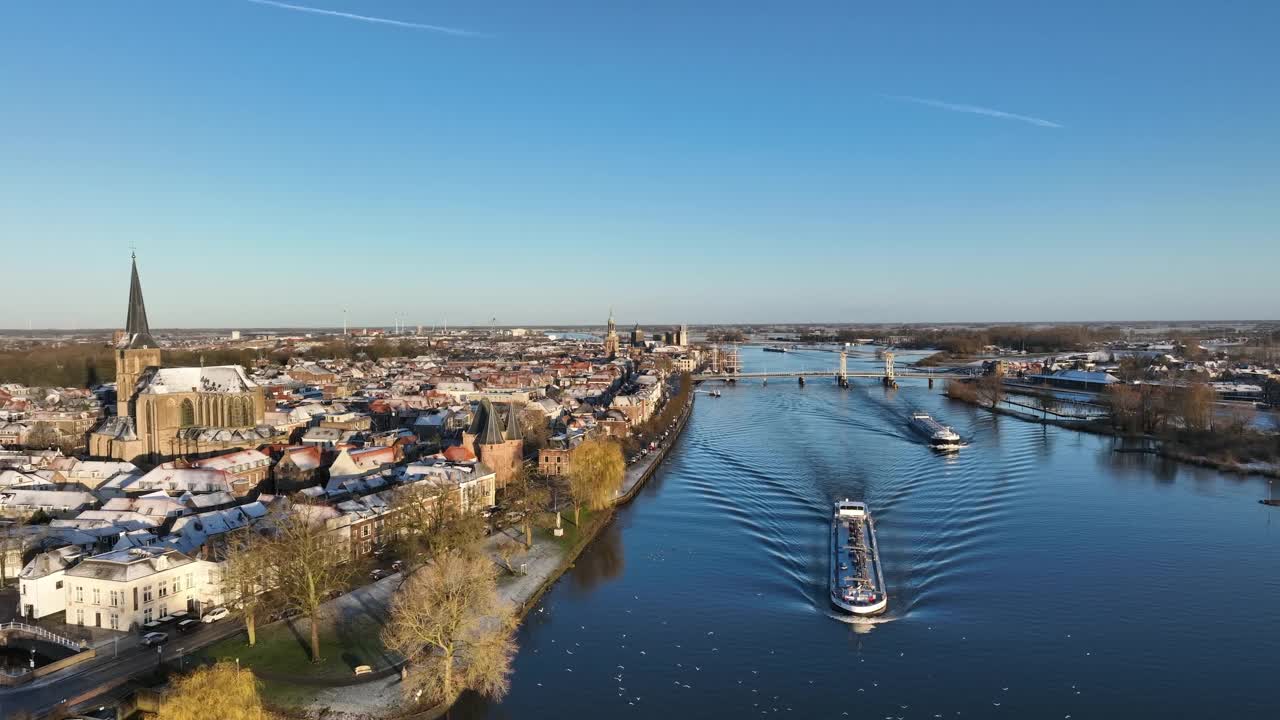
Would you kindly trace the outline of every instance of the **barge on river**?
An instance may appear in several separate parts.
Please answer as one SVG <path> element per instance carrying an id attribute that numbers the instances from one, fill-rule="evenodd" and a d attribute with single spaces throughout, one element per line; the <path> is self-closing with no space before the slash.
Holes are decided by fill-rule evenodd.
<path id="1" fill-rule="evenodd" d="M 883 578 L 873 520 L 865 504 L 846 499 L 835 503 L 832 521 L 831 539 L 830 602 L 838 609 L 857 616 L 877 615 L 886 611 L 888 598 Z"/>
<path id="2" fill-rule="evenodd" d="M 949 427 L 941 424 L 926 413 L 920 412 L 914 412 L 909 422 L 910 426 L 927 440 L 932 448 L 944 450 L 956 449 L 961 447 L 961 437 Z"/>

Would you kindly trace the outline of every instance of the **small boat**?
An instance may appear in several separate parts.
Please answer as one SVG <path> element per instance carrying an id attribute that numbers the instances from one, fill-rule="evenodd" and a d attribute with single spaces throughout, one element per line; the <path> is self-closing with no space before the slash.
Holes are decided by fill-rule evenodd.
<path id="1" fill-rule="evenodd" d="M 804 387 L 806 383 L 805 377 L 801 376 L 798 379 L 798 384 L 800 387 Z"/>
<path id="2" fill-rule="evenodd" d="M 873 520 L 866 504 L 845 499 L 834 504 L 831 535 L 830 601 L 834 607 L 848 613 L 860 616 L 878 615 L 886 610 L 888 598 L 884 582 Z"/>
<path id="3" fill-rule="evenodd" d="M 912 428 L 929 442 L 930 446 L 936 449 L 955 449 L 961 447 L 961 437 L 949 427 L 943 425 L 932 418 L 929 414 L 921 412 L 914 412 L 911 417 L 909 423 Z"/>
<path id="4" fill-rule="evenodd" d="M 721 392 L 717 390 L 713 390 L 708 393 L 712 397 L 717 398 L 721 397 Z"/>
<path id="5" fill-rule="evenodd" d="M 788 348 L 784 346 L 767 346 L 763 348 L 764 352 L 781 353 L 785 353 L 790 352 Z"/>

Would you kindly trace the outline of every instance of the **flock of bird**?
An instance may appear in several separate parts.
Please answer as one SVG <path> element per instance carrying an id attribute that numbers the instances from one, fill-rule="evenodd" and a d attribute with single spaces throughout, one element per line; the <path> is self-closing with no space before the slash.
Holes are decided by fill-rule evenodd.
<path id="1" fill-rule="evenodd" d="M 713 663 L 721 653 L 714 630 L 709 630 L 686 649 L 686 643 L 671 643 L 671 657 L 665 660 L 656 659 L 665 655 L 655 644 L 625 632 L 616 636 L 618 654 L 631 657 L 631 671 L 626 663 L 616 663 L 610 668 L 602 668 L 597 660 L 591 660 L 588 667 L 575 667 L 583 649 L 582 641 L 574 640 L 571 647 L 551 637 L 550 643 L 564 659 L 563 674 L 588 673 L 593 677 L 603 674 L 616 688 L 616 698 L 630 707 L 639 706 L 646 701 L 668 707 L 673 698 L 668 694 L 710 687 L 722 703 L 724 678 L 708 673 L 706 682 L 698 684 L 705 665 Z M 777 694 L 769 694 L 760 669 L 746 668 L 730 687 L 742 691 L 744 702 L 750 701 L 750 710 L 743 706 L 742 711 L 767 715 L 796 711 L 795 702 Z M 992 710 L 1004 707 L 1010 687 L 999 687 L 999 692 L 990 702 Z M 879 680 L 870 680 L 855 689 L 858 694 L 874 693 L 881 688 Z M 536 611 L 541 620 L 549 621 L 554 613 L 552 603 L 546 600 Z M 904 714 L 884 715 L 885 720 L 907 720 L 911 704 L 895 703 Z M 948 715 L 918 711 L 912 716 L 937 718 L 964 716 L 961 710 Z M 663 665 L 677 676 L 657 687 L 653 680 L 664 675 Z M 577 629 L 590 644 L 599 637 L 580 623 Z M 800 700 L 816 691 L 816 687 L 808 687 L 800 696 Z M 1075 683 L 1069 690 L 1077 697 L 1082 693 Z M 635 685 L 648 686 L 647 694 L 637 691 Z M 733 711 L 731 707 L 719 706 L 716 712 Z M 850 711 L 841 711 L 842 718 L 851 716 Z M 535 688 L 544 688 L 544 682 L 535 682 Z M 1072 714 L 1062 715 L 1064 720 L 1071 720 Z M 810 678 L 807 685 L 815 686 L 816 681 Z M 898 658 L 905 658 L 906 652 L 898 652 Z M 777 650 L 768 650 L 768 655 L 775 656 Z M 866 658 L 859 657 L 858 662 L 865 665 Z M 531 653 L 542 654 L 536 646 Z M 858 677 L 862 673 L 853 673 L 850 677 Z M 668 625 L 663 619 L 659 625 Z"/>

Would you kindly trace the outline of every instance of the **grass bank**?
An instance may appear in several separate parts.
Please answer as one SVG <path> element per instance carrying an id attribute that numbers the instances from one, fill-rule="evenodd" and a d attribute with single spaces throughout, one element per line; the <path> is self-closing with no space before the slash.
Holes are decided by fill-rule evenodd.
<path id="1" fill-rule="evenodd" d="M 323 622 L 319 637 L 322 656 L 320 662 L 311 663 L 309 629 L 304 619 L 278 623 L 259 629 L 255 646 L 247 646 L 247 635 L 240 633 L 203 649 L 195 655 L 200 659 L 238 661 L 244 667 L 252 669 L 262 682 L 263 698 L 274 707 L 287 708 L 306 706 L 314 696 L 317 688 L 351 681 L 354 676 L 354 668 L 360 665 L 369 665 L 375 670 L 384 670 L 392 666 L 395 660 L 381 643 L 381 623 L 368 616 L 336 622 Z"/>
<path id="2" fill-rule="evenodd" d="M 1024 421 L 1128 440 L 1139 440 L 1150 444 L 1146 447 L 1117 449 L 1118 451 L 1147 453 L 1176 461 L 1238 474 L 1253 474 L 1270 477 L 1280 477 L 1280 436 L 1271 436 L 1253 432 L 1243 433 L 1201 432 L 1181 431 L 1165 437 L 1126 433 L 1114 427 L 1108 419 L 1084 420 L 1065 420 L 1045 417 L 1001 407 L 994 407 L 966 397 L 947 394 L 950 399 Z"/>

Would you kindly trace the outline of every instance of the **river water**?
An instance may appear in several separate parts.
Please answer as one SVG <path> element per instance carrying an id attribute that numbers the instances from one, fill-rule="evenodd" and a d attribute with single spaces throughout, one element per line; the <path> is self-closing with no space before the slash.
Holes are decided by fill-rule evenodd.
<path id="1" fill-rule="evenodd" d="M 1280 511 L 1259 504 L 1268 482 L 1111 450 L 1110 440 L 993 415 L 949 400 L 915 380 L 892 392 L 864 379 L 847 391 L 817 378 L 801 389 L 794 380 L 742 383 L 717 398 L 699 395 L 686 432 L 660 472 L 547 595 L 522 627 L 511 692 L 499 705 L 465 704 L 454 717 L 695 718 L 767 716 L 807 718 L 1057 718 L 1278 717 L 1270 686 L 1280 653 Z M 868 501 L 875 515 L 890 598 L 889 613 L 874 622 L 852 622 L 833 613 L 825 600 L 831 502 L 844 497 Z M 904 418 L 918 408 L 953 426 L 969 444 L 953 456 L 935 453 L 909 432 Z M 835 355 L 815 352 L 777 354 L 745 349 L 746 370 L 835 367 Z M 869 370 L 875 358 L 866 354 L 849 367 Z"/>

